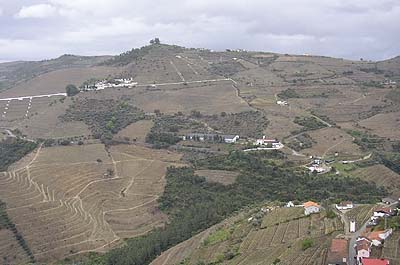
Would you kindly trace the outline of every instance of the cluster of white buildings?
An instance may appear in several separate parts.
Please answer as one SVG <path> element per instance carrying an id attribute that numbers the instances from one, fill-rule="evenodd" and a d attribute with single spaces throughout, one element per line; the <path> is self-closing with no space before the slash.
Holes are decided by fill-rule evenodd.
<path id="1" fill-rule="evenodd" d="M 287 106 L 288 104 L 288 102 L 286 101 L 278 100 L 276 103 L 281 106 Z"/>
<path id="2" fill-rule="evenodd" d="M 254 144 L 258 146 L 269 147 L 271 149 L 280 149 L 284 147 L 284 146 L 281 142 L 276 139 L 267 139 L 266 136 L 264 136 L 260 139 L 256 139 L 256 142 Z"/>
<path id="3" fill-rule="evenodd" d="M 111 81 L 107 80 L 103 80 L 99 81 L 94 84 L 85 85 L 85 86 L 81 89 L 85 91 L 96 90 L 103 90 L 109 88 L 130 88 L 135 87 L 139 83 L 135 82 L 134 82 L 133 78 L 122 78 L 118 79 L 115 79 Z"/>

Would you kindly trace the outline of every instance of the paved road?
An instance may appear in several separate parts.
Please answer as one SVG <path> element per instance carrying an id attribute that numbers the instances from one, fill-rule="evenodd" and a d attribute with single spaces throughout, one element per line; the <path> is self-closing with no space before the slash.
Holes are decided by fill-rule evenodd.
<path id="1" fill-rule="evenodd" d="M 360 237 L 361 233 L 366 229 L 367 223 L 367 222 L 363 224 L 361 228 L 354 233 L 352 233 L 349 243 L 349 265 L 355 265 L 357 264 L 355 259 L 354 258 L 356 255 L 356 251 L 354 247 L 354 246 L 356 243 L 357 238 Z"/>
<path id="2" fill-rule="evenodd" d="M 65 93 L 56 93 L 54 94 L 46 94 L 42 95 L 26 96 L 18 97 L 4 98 L 0 98 L 0 101 L 4 101 L 19 100 L 29 99 L 36 98 L 48 97 L 57 96 L 67 96 L 67 94 Z"/>

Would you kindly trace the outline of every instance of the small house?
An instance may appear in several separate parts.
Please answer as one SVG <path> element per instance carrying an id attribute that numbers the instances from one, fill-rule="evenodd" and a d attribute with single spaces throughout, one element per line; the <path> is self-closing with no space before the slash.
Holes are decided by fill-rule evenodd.
<path id="1" fill-rule="evenodd" d="M 392 204 L 400 203 L 399 202 L 399 200 L 391 197 L 386 197 L 382 199 L 382 202 L 389 205 Z"/>
<path id="2" fill-rule="evenodd" d="M 320 212 L 320 204 L 319 206 L 316 202 L 310 201 L 307 202 L 303 204 L 304 210 L 305 215 L 309 215 L 311 214 Z"/>
<path id="3" fill-rule="evenodd" d="M 227 143 L 235 143 L 238 139 L 239 141 L 239 135 L 223 135 L 224 142 Z"/>
<path id="4" fill-rule="evenodd" d="M 381 208 L 377 208 L 374 212 L 373 216 L 376 217 L 387 217 L 393 215 L 394 213 L 393 209 L 389 207 L 379 207 Z"/>
<path id="5" fill-rule="evenodd" d="M 352 202 L 350 201 L 343 201 L 339 204 L 336 204 L 336 209 L 341 210 L 348 210 L 354 208 L 354 206 Z"/>
<path id="6" fill-rule="evenodd" d="M 328 251 L 327 260 L 326 264 L 331 265 L 347 265 L 348 263 L 348 240 L 344 239 L 334 238 L 336 239 L 332 239 L 330 247 Z"/>
<path id="7" fill-rule="evenodd" d="M 377 247 L 382 245 L 383 241 L 388 238 L 392 234 L 393 230 L 391 229 L 387 229 L 383 231 L 374 231 L 370 232 L 367 236 L 367 238 L 371 241 L 372 245 L 377 246 Z"/>
<path id="8" fill-rule="evenodd" d="M 368 258 L 370 257 L 371 249 L 371 243 L 367 238 L 361 237 L 362 238 L 358 238 L 355 245 L 356 253 L 357 260 L 360 262 L 363 258 Z"/>

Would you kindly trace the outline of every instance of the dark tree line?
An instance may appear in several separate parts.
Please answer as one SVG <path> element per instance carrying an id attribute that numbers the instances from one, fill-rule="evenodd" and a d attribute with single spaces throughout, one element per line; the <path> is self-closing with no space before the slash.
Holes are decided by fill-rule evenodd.
<path id="1" fill-rule="evenodd" d="M 20 138 L 8 138 L 8 139 L 1 142 L 0 143 L 0 171 L 6 171 L 8 168 L 8 166 L 15 162 L 19 160 L 27 154 L 34 150 L 37 146 L 36 142 L 27 141 Z"/>
<path id="2" fill-rule="evenodd" d="M 9 217 L 6 211 L 6 204 L 0 200 L 0 229 L 3 229 L 2 228 L 11 230 L 15 238 L 20 246 L 24 251 L 28 257 L 30 262 L 31 263 L 35 263 L 36 261 L 34 256 L 26 241 L 20 233 L 15 225 Z"/>

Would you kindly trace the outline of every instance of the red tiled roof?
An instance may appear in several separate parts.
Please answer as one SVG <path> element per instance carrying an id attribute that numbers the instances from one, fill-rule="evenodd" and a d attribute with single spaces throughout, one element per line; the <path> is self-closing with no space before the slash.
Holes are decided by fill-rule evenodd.
<path id="1" fill-rule="evenodd" d="M 347 253 L 348 247 L 348 241 L 345 239 L 333 239 L 331 243 L 330 250 L 332 252 L 343 252 Z"/>
<path id="2" fill-rule="evenodd" d="M 307 202 L 303 204 L 304 207 L 308 207 L 313 206 L 319 207 L 319 205 L 317 203 L 310 201 Z"/>
<path id="3" fill-rule="evenodd" d="M 374 232 L 370 232 L 367 237 L 369 238 L 367 239 L 373 240 L 377 240 L 381 241 L 382 240 L 380 236 L 378 235 L 385 233 L 385 231 L 372 231 Z"/>
<path id="4" fill-rule="evenodd" d="M 389 260 L 385 259 L 377 259 L 363 258 L 362 261 L 362 265 L 389 265 Z"/>

